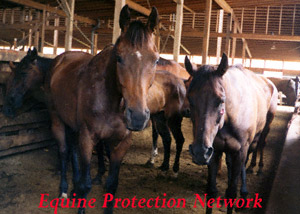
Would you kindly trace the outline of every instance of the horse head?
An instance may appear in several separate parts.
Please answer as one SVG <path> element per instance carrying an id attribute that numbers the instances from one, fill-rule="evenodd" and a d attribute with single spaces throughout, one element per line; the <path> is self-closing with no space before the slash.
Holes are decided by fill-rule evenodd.
<path id="1" fill-rule="evenodd" d="M 228 60 L 227 55 L 223 54 L 221 62 L 217 68 L 209 65 L 204 65 L 195 70 L 187 57 L 185 59 L 185 66 L 187 70 L 193 78 L 188 88 L 187 97 L 190 104 L 191 119 L 193 124 L 193 131 L 194 141 L 189 147 L 190 153 L 192 156 L 194 162 L 199 165 L 208 164 L 213 154 L 214 149 L 213 144 L 214 139 L 219 129 L 221 129 L 224 123 L 225 107 L 225 101 L 226 97 L 223 80 L 223 75 L 225 74 L 228 67 Z"/>
<path id="2" fill-rule="evenodd" d="M 158 51 L 152 38 L 152 34 L 158 22 L 158 13 L 156 8 L 152 8 L 151 14 L 149 16 L 147 24 L 144 24 L 140 21 L 134 21 L 130 22 L 130 12 L 128 7 L 126 4 L 121 11 L 119 23 L 121 30 L 121 34 L 115 45 L 116 72 L 119 91 L 124 99 L 125 109 L 125 115 L 127 123 L 127 128 L 134 131 L 138 131 L 145 128 L 150 117 L 150 112 L 147 106 L 147 97 L 148 91 L 154 80 L 156 67 L 159 57 Z"/>
<path id="3" fill-rule="evenodd" d="M 4 102 L 3 111 L 6 116 L 10 117 L 14 117 L 16 109 L 20 108 L 23 103 L 24 97 L 28 92 L 28 91 L 37 87 L 42 82 L 42 78 L 37 63 L 38 54 L 35 48 L 33 50 L 29 49 L 26 55 L 16 66 L 11 62 L 10 65 L 12 71 L 6 85 L 6 94 Z"/>

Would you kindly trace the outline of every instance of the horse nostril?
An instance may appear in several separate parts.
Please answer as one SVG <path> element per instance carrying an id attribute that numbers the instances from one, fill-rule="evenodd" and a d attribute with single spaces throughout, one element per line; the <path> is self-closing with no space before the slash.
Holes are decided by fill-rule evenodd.
<path id="1" fill-rule="evenodd" d="M 213 147 L 209 147 L 206 152 L 205 157 L 206 159 L 210 158 L 213 152 Z"/>
<path id="2" fill-rule="evenodd" d="M 150 114 L 150 110 L 148 109 L 145 110 L 146 115 Z"/>

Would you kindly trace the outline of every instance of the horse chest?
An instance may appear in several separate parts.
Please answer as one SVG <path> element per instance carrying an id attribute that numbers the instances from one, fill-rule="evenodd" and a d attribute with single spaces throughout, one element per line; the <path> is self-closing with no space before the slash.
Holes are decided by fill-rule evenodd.
<path id="1" fill-rule="evenodd" d="M 121 141 L 127 137 L 130 133 L 130 132 L 126 127 L 125 123 L 121 115 L 112 113 L 113 114 L 109 113 L 111 114 L 101 116 L 93 119 L 92 121 L 88 121 L 89 123 L 88 127 L 90 127 L 90 131 L 94 133 L 94 135 L 96 135 L 98 139 L 106 139 L 112 141 Z"/>

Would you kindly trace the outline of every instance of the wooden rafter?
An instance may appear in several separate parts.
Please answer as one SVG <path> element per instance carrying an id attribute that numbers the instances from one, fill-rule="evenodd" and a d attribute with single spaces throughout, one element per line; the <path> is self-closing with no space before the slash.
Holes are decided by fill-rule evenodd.
<path id="1" fill-rule="evenodd" d="M 63 17 L 67 17 L 66 13 L 64 11 L 51 6 L 42 4 L 34 1 L 28 0 L 4 0 L 26 6 L 40 10 L 45 10 L 49 12 L 58 14 L 58 15 Z M 96 21 L 88 18 L 86 17 L 80 16 L 75 14 L 74 16 L 74 20 L 85 23 L 93 25 L 97 24 L 96 23 Z"/>
<path id="2" fill-rule="evenodd" d="M 238 19 L 235 15 L 232 8 L 230 6 L 225 0 L 215 0 L 216 3 L 223 9 L 224 9 L 225 12 L 230 13 L 232 14 L 232 18 L 233 20 L 236 24 L 237 29 L 239 33 L 242 33 L 242 29 Z M 248 54 L 251 59 L 252 57 L 252 55 L 249 48 L 246 40 L 244 39 L 246 38 L 242 38 L 243 43 L 245 43 L 245 47 Z"/>

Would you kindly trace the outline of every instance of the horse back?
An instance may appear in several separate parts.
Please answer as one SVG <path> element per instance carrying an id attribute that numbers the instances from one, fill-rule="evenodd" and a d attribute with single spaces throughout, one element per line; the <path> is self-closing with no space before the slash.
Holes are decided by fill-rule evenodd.
<path id="1" fill-rule="evenodd" d="M 76 130 L 77 124 L 76 125 L 77 117 L 77 88 L 79 80 L 80 74 L 85 71 L 83 68 L 92 58 L 93 56 L 89 54 L 82 52 L 66 52 L 56 57 L 51 70 L 50 74 L 50 78 L 47 80 L 50 94 L 51 94 L 50 101 L 50 110 L 57 112 L 60 117 L 67 125 Z"/>
<path id="2" fill-rule="evenodd" d="M 161 57 L 160 56 L 156 69 L 158 71 L 167 71 L 171 73 L 180 78 L 187 80 L 190 76 L 186 70 L 187 69 L 183 68 L 180 64 L 173 60 L 168 60 Z"/>
<path id="3" fill-rule="evenodd" d="M 235 127 L 240 136 L 244 136 L 247 135 L 251 142 L 255 135 L 263 130 L 265 125 L 268 112 L 271 110 L 275 112 L 277 103 L 277 92 L 276 87 L 265 78 L 257 75 L 251 71 L 243 68 L 233 66 L 229 68 L 224 76 L 226 83 L 226 111 L 232 127 Z"/>
<path id="4" fill-rule="evenodd" d="M 164 111 L 166 116 L 169 117 L 175 113 L 180 113 L 185 98 L 186 92 L 185 86 L 183 81 L 179 78 L 171 73 L 167 71 L 157 71 L 155 76 L 155 80 L 148 93 L 147 104 L 149 108 L 151 113 L 157 113 L 160 111 Z"/>

